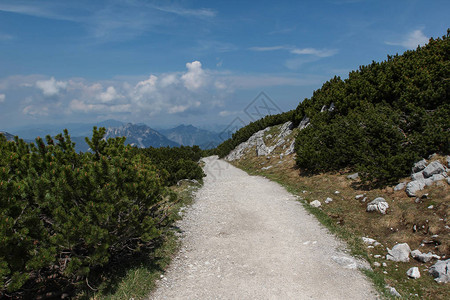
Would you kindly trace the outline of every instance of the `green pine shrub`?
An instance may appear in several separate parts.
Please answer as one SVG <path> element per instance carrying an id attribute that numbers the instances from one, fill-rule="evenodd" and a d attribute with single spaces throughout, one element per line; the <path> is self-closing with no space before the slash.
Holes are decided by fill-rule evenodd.
<path id="1" fill-rule="evenodd" d="M 154 165 L 165 173 L 165 178 L 168 185 L 175 185 L 179 180 L 186 179 L 194 179 L 200 181 L 205 175 L 202 169 L 199 165 L 198 162 L 203 155 L 203 151 L 197 146 L 182 146 L 173 148 L 167 147 L 155 148 L 151 147 L 142 149 L 134 148 L 135 153 L 139 153 L 144 156 L 148 157 Z"/>
<path id="2" fill-rule="evenodd" d="M 83 284 L 93 269 L 106 265 L 112 258 L 150 247 L 159 239 L 166 225 L 163 203 L 174 196 L 168 197 L 166 175 L 155 167 L 148 156 L 137 153 L 129 146 L 124 146 L 124 138 L 102 140 L 105 130 L 94 128 L 92 139 L 87 139 L 93 153 L 76 153 L 67 130 L 53 138 L 47 136 L 47 144 L 40 138 L 36 139 L 36 144 L 27 144 L 18 138 L 13 142 L 9 142 L 0 134 L 0 230 L 0 294 L 16 293 L 20 297 L 26 291 L 36 293 L 52 284 L 59 284 L 57 288 L 61 290 L 70 285 Z"/>
<path id="3" fill-rule="evenodd" d="M 367 66 L 361 66 L 358 71 L 352 71 L 346 81 L 336 77 L 327 82 L 309 98 L 298 105 L 294 118 L 296 125 L 306 116 L 310 118 L 310 126 L 300 132 L 296 139 L 297 164 L 301 169 L 313 173 L 348 169 L 360 172 L 362 179 L 373 185 L 382 185 L 391 184 L 408 175 L 414 161 L 436 152 L 446 154 L 450 152 L 450 62 L 450 29 L 445 37 L 430 40 L 428 44 L 413 51 L 407 51 L 402 55 L 388 56 L 387 60 L 380 63 L 374 62 Z M 324 105 L 328 107 L 333 103 L 336 108 L 331 112 L 320 112 Z"/>

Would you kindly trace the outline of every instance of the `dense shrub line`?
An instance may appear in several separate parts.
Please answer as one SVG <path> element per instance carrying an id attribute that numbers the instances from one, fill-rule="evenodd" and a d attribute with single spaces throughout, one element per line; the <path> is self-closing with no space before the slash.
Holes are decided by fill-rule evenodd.
<path id="1" fill-rule="evenodd" d="M 201 168 L 186 156 L 199 152 L 197 148 L 138 150 L 124 144 L 125 138 L 103 139 L 105 128 L 94 128 L 93 137 L 87 140 L 92 152 L 76 153 L 67 130 L 53 138 L 47 135 L 45 144 L 41 138 L 36 139 L 36 144 L 28 144 L 16 137 L 15 141 L 9 142 L 0 134 L 0 225 L 0 296 L 25 297 L 49 291 L 62 291 L 66 289 L 85 285 L 92 271 L 107 265 L 111 260 L 154 247 L 170 223 L 167 212 L 170 202 L 176 201 L 176 195 L 170 192 L 167 186 L 184 176 L 200 180 L 203 176 Z M 172 157 L 185 157 L 174 166 L 160 161 Z M 173 178 L 171 168 L 177 168 L 178 174 Z M 166 166 L 171 170 L 164 170 Z"/>
<path id="2" fill-rule="evenodd" d="M 222 158 L 229 154 L 233 149 L 241 143 L 246 141 L 255 133 L 268 127 L 278 125 L 294 119 L 295 112 L 296 111 L 292 110 L 290 111 L 275 115 L 268 115 L 241 128 L 234 133 L 233 133 L 231 138 L 223 142 L 214 149 L 205 152 L 207 155 L 211 155 L 215 154 Z"/>
<path id="3" fill-rule="evenodd" d="M 361 172 L 362 177 L 372 183 L 382 185 L 396 182 L 399 178 L 407 176 L 414 161 L 435 152 L 449 153 L 450 129 L 450 47 L 450 30 L 445 37 L 437 39 L 431 39 L 428 44 L 413 51 L 407 51 L 402 55 L 389 56 L 386 61 L 379 63 L 375 62 L 350 73 L 348 79 L 343 80 L 337 77 L 327 82 L 309 98 L 298 105 L 295 118 L 297 123 L 306 116 L 310 118 L 310 126 L 300 132 L 296 139 L 297 166 L 311 172 L 336 171 L 346 167 Z M 333 103 L 336 108 L 331 112 L 320 112 L 323 106 L 329 107 Z"/>
<path id="4" fill-rule="evenodd" d="M 197 146 L 179 146 L 181 147 L 172 148 L 168 147 L 156 148 L 151 147 L 142 149 L 134 148 L 134 151 L 150 158 L 151 162 L 160 170 L 165 170 L 165 177 L 169 185 L 175 185 L 179 180 L 186 179 L 191 179 L 200 180 L 205 176 L 198 162 L 203 155 L 203 151 Z"/>

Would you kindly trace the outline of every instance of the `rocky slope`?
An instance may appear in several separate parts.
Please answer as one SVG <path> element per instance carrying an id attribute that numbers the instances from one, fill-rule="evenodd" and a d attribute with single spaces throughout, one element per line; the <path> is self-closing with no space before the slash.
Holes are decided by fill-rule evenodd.
<path id="1" fill-rule="evenodd" d="M 108 128 L 104 139 L 126 136 L 126 143 L 140 148 L 155 147 L 167 147 L 165 146 L 175 147 L 179 146 L 179 144 L 170 140 L 166 137 L 157 131 L 145 125 L 138 125 L 129 123 L 120 127 L 113 127 Z"/>

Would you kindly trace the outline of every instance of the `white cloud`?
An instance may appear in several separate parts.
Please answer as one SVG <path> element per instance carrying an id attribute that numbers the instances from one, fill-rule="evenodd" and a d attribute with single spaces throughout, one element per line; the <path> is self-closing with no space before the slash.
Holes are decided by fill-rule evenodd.
<path id="1" fill-rule="evenodd" d="M 253 51 L 263 52 L 267 51 L 284 50 L 289 49 L 292 47 L 284 46 L 270 46 L 266 47 L 254 47 L 248 48 Z"/>
<path id="2" fill-rule="evenodd" d="M 284 50 L 288 51 L 293 54 L 300 55 L 311 55 L 319 57 L 327 57 L 335 55 L 338 51 L 335 49 L 327 49 L 305 48 L 297 48 L 292 46 L 278 45 L 276 46 L 258 47 L 254 47 L 248 48 L 253 51 L 264 52 L 271 51 Z"/>
<path id="3" fill-rule="evenodd" d="M 233 115 L 237 115 L 242 113 L 242 111 L 232 111 L 224 110 L 219 112 L 219 116 L 224 117 L 230 116 Z"/>
<path id="4" fill-rule="evenodd" d="M 49 114 L 49 108 L 46 106 L 40 106 L 28 105 L 23 108 L 22 113 L 28 115 L 35 117 L 33 116 L 48 116 Z"/>
<path id="5" fill-rule="evenodd" d="M 411 32 L 400 41 L 396 42 L 385 42 L 386 44 L 391 45 L 401 46 L 408 49 L 414 49 L 418 47 L 418 46 L 422 46 L 428 43 L 429 39 L 427 36 L 426 37 L 422 31 L 423 30 L 415 30 Z"/>
<path id="6" fill-rule="evenodd" d="M 113 86 L 109 86 L 105 92 L 100 93 L 99 98 L 102 102 L 111 102 L 112 100 L 117 99 L 122 97 L 116 90 Z"/>
<path id="7" fill-rule="evenodd" d="M 227 85 L 223 82 L 219 81 L 215 81 L 214 86 L 218 89 L 223 90 L 227 88 Z"/>
<path id="8" fill-rule="evenodd" d="M 235 108 L 230 109 L 235 101 L 234 93 L 238 90 L 263 89 L 272 86 L 302 86 L 315 85 L 327 79 L 314 76 L 301 77 L 298 73 L 276 74 L 259 74 L 237 73 L 229 71 L 219 71 L 204 68 L 200 61 L 187 62 L 185 70 L 160 74 L 151 74 L 146 78 L 126 77 L 105 81 L 91 81 L 81 78 L 73 78 L 63 81 L 59 81 L 53 77 L 49 79 L 41 75 L 25 76 L 13 76 L 5 78 L 0 78 L 0 91 L 7 95 L 8 104 L 11 103 L 17 106 L 10 111 L 22 112 L 16 118 L 47 116 L 51 119 L 59 118 L 68 121 L 77 121 L 91 119 L 102 119 L 106 117 L 137 122 L 148 122 L 149 118 L 153 120 L 167 120 L 190 115 L 229 116 L 233 115 Z M 0 102 L 4 100 L 0 93 Z"/>
<path id="9" fill-rule="evenodd" d="M 6 97 L 5 94 L 0 94 L 0 103 L 4 102 Z"/>
<path id="10" fill-rule="evenodd" d="M 164 75 L 161 79 L 161 86 L 164 87 L 164 88 L 174 84 L 178 83 L 179 80 L 178 79 L 176 75 L 177 74 L 166 74 L 168 75 Z"/>
<path id="11" fill-rule="evenodd" d="M 297 49 L 293 49 L 290 51 L 292 54 L 303 55 L 311 55 L 319 57 L 329 57 L 334 55 L 338 52 L 337 51 L 336 49 L 322 49 L 308 48 L 304 48 L 300 49 L 296 48 Z"/>
<path id="12" fill-rule="evenodd" d="M 66 88 L 67 86 L 67 82 L 60 81 L 56 81 L 54 77 L 52 77 L 48 80 L 44 80 L 38 81 L 36 83 L 36 87 L 41 90 L 44 95 L 45 96 L 50 97 L 57 96 L 60 92 L 62 90 Z"/>
<path id="13" fill-rule="evenodd" d="M 164 7 L 156 6 L 152 6 L 155 8 L 161 11 L 178 15 L 184 16 L 205 17 L 211 18 L 216 16 L 216 11 L 215 11 L 211 9 L 204 8 L 196 9 L 191 9 L 180 7 L 173 6 L 169 7 L 169 6 Z"/>
<path id="14" fill-rule="evenodd" d="M 142 95 L 151 93 L 155 91 L 156 91 L 156 83 L 158 79 L 158 77 L 154 75 L 150 75 L 149 79 L 142 81 L 138 82 L 135 88 L 137 94 Z"/>
<path id="15" fill-rule="evenodd" d="M 182 75 L 181 78 L 183 81 L 186 88 L 191 91 L 194 91 L 200 88 L 205 83 L 204 80 L 205 78 L 204 73 L 205 73 L 203 69 L 202 70 L 202 65 L 199 61 L 195 61 L 191 63 L 187 63 L 186 66 L 188 68 L 188 72 Z"/>

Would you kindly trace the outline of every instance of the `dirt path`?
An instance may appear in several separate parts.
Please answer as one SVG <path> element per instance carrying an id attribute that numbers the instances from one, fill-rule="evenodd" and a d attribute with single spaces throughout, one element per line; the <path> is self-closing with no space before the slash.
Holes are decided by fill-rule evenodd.
<path id="1" fill-rule="evenodd" d="M 375 292 L 368 280 L 355 268 L 356 262 L 341 250 L 345 247 L 325 230 L 314 217 L 308 214 L 299 202 L 281 186 L 262 177 L 251 176 L 223 161 L 211 157 L 206 159 L 205 171 L 207 175 L 204 186 L 198 192 L 195 203 L 187 211 L 179 226 L 184 231 L 182 248 L 164 277 L 159 281 L 157 290 L 151 295 L 149 299 L 376 299 Z"/>

